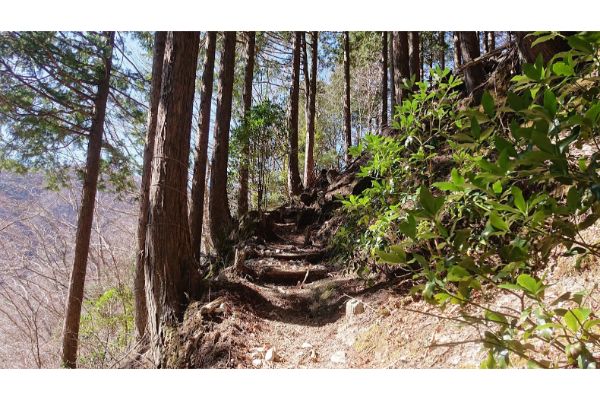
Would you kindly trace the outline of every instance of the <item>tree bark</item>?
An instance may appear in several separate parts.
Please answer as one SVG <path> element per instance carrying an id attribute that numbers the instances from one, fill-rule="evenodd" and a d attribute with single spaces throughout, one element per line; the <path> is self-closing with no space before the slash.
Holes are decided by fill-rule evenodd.
<path id="1" fill-rule="evenodd" d="M 488 53 L 490 50 L 489 42 L 488 40 L 488 36 L 489 32 L 488 31 L 484 31 L 480 33 L 482 33 L 482 37 L 483 43 L 484 53 Z"/>
<path id="2" fill-rule="evenodd" d="M 394 108 L 396 95 L 395 94 L 395 84 L 394 80 L 395 76 L 395 72 L 393 44 L 393 32 L 389 32 L 389 38 L 388 42 L 389 50 L 388 66 L 389 70 L 389 78 L 390 96 L 390 100 L 389 102 L 391 111 L 390 118 L 390 125 L 394 118 L 395 111 Z"/>
<path id="3" fill-rule="evenodd" d="M 454 55 L 454 71 L 462 65 L 461 50 L 460 37 L 458 32 L 453 32 Z"/>
<path id="4" fill-rule="evenodd" d="M 86 161 L 86 168 L 82 191 L 81 206 L 79 212 L 75 241 L 75 250 L 72 273 L 70 279 L 63 333 L 62 354 L 62 365 L 67 368 L 76 368 L 78 341 L 82 304 L 89 249 L 94 212 L 101 158 L 101 153 L 107 102 L 110 89 L 110 80 L 112 68 L 112 56 L 115 32 L 105 32 L 107 43 L 102 56 L 103 70 L 99 82 L 94 105 L 95 111 L 89 134 Z"/>
<path id="5" fill-rule="evenodd" d="M 229 208 L 227 192 L 227 178 L 228 152 L 234 77 L 236 32 L 224 32 L 223 51 L 221 55 L 219 74 L 219 84 L 216 114 L 216 125 L 214 131 L 214 148 L 211 163 L 210 198 L 209 202 L 210 224 L 211 238 L 216 251 L 220 256 L 226 256 L 230 249 L 229 237 L 232 227 L 232 221 Z"/>
<path id="6" fill-rule="evenodd" d="M 213 86 L 215 57 L 217 33 L 213 32 L 207 32 L 205 50 L 206 48 L 206 54 L 203 66 L 203 71 L 201 87 L 200 113 L 199 117 L 198 134 L 194 151 L 194 167 L 192 181 L 190 205 L 189 221 L 192 251 L 195 260 L 199 260 L 201 252 L 201 247 L 204 213 L 204 202 L 206 182 L 207 159 Z"/>
<path id="7" fill-rule="evenodd" d="M 488 45 L 489 51 L 494 51 L 496 47 L 495 38 L 495 32 L 493 31 L 488 31 L 488 36 L 487 34 L 488 41 Z"/>
<path id="8" fill-rule="evenodd" d="M 532 43 L 536 38 L 532 36 L 526 36 L 532 32 L 514 32 L 521 57 L 528 63 L 534 63 L 538 55 L 541 54 L 545 65 L 547 64 L 553 56 L 559 52 L 568 50 L 569 46 L 565 40 L 561 38 L 557 38 L 540 43 L 532 47 Z"/>
<path id="9" fill-rule="evenodd" d="M 344 35 L 344 80 L 345 84 L 344 101 L 344 121 L 345 143 L 345 160 L 347 166 L 350 161 L 350 149 L 352 145 L 351 126 L 350 103 L 350 47 L 349 32 L 345 30 Z"/>
<path id="10" fill-rule="evenodd" d="M 394 105 L 400 105 L 405 95 L 404 90 L 402 87 L 403 83 L 403 79 L 408 79 L 410 76 L 409 57 L 408 38 L 408 33 L 400 31 L 393 34 L 394 72 L 395 98 Z"/>
<path id="11" fill-rule="evenodd" d="M 256 31 L 247 32 L 246 55 L 246 63 L 243 94 L 243 104 L 244 120 L 248 117 L 252 104 L 252 92 L 254 72 L 255 56 L 255 43 Z M 244 134 L 245 139 L 242 147 L 240 173 L 240 185 L 238 201 L 238 217 L 241 218 L 248 210 L 248 174 L 249 152 L 249 138 Z"/>
<path id="12" fill-rule="evenodd" d="M 308 111 L 307 116 L 308 116 L 306 138 L 305 160 L 304 177 L 304 186 L 307 188 L 311 186 L 314 180 L 314 141 L 315 127 L 316 105 L 316 91 L 317 73 L 318 51 L 318 32 L 314 31 L 311 34 L 312 38 L 311 49 L 311 68 L 309 100 L 307 106 Z"/>
<path id="13" fill-rule="evenodd" d="M 146 279 L 146 296 L 148 308 L 150 341 L 152 358 L 157 368 L 165 365 L 163 346 L 183 316 L 192 269 L 193 261 L 188 220 L 187 193 L 188 165 L 195 82 L 199 42 L 199 32 L 168 32 L 166 41 L 160 100 L 158 112 L 150 193 L 150 211 L 147 234 L 145 267 Z"/>
<path id="14" fill-rule="evenodd" d="M 439 42 L 440 50 L 439 59 L 440 67 L 443 71 L 445 68 L 445 58 L 446 52 L 445 31 L 443 31 L 439 33 Z"/>
<path id="15" fill-rule="evenodd" d="M 381 120 L 380 130 L 388 126 L 388 49 L 387 32 L 383 31 L 381 34 L 382 45 L 381 60 L 381 111 L 380 122 Z"/>
<path id="16" fill-rule="evenodd" d="M 483 90 L 480 86 L 485 81 L 485 73 L 481 64 L 475 63 L 464 70 L 465 81 L 465 85 L 468 92 L 472 94 L 475 104 L 479 104 Z M 479 57 L 480 55 L 480 47 L 476 32 L 471 31 L 469 32 L 458 32 L 459 34 L 462 59 L 465 64 Z"/>
<path id="17" fill-rule="evenodd" d="M 162 71 L 166 37 L 166 32 L 155 32 L 154 41 L 151 87 L 147 125 L 146 140 L 144 150 L 140 193 L 137 235 L 137 246 L 136 269 L 134 281 L 134 290 L 136 309 L 135 320 L 137 340 L 145 344 L 147 340 L 146 329 L 148 317 L 146 303 L 144 269 L 145 245 L 148 219 L 149 207 L 149 192 L 153 154 L 155 139 L 157 116 L 162 78 Z"/>
<path id="18" fill-rule="evenodd" d="M 409 32 L 409 68 L 411 80 L 414 75 L 415 82 L 419 82 L 421 79 L 421 72 L 420 51 L 419 47 L 420 45 L 420 41 L 419 32 Z"/>
<path id="19" fill-rule="evenodd" d="M 288 124 L 289 134 L 288 139 L 289 143 L 288 156 L 288 188 L 290 196 L 299 195 L 302 189 L 302 184 L 299 173 L 298 148 L 298 140 L 299 88 L 301 48 L 302 32 L 294 32 L 294 42 L 292 66 L 292 72 L 290 92 L 290 108 Z"/>

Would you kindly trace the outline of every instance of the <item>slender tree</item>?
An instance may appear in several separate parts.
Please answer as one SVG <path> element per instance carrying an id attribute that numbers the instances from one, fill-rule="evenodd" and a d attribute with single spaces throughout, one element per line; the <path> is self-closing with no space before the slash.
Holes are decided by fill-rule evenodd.
<path id="1" fill-rule="evenodd" d="M 70 279 L 69 289 L 63 334 L 62 353 L 62 364 L 68 368 L 75 368 L 76 364 L 81 313 L 88 256 L 94 212 L 101 158 L 101 153 L 107 102 L 109 94 L 112 65 L 112 56 L 115 32 L 108 32 L 103 34 L 106 45 L 104 49 L 102 70 L 94 103 L 95 113 L 90 130 L 87 151 L 85 173 L 82 191 L 82 197 L 77 224 L 73 267 Z"/>
<path id="2" fill-rule="evenodd" d="M 165 366 L 163 347 L 171 329 L 182 319 L 185 308 L 193 262 L 188 221 L 187 196 L 188 165 L 196 71 L 199 43 L 199 32 L 168 32 L 166 40 L 160 100 L 157 119 L 157 125 L 151 176 L 150 200 L 150 209 L 147 232 L 145 266 L 146 288 L 151 349 L 152 358 L 156 366 Z"/>
<path id="3" fill-rule="evenodd" d="M 350 45 L 349 32 L 345 30 L 344 35 L 344 80 L 345 84 L 344 93 L 344 121 L 345 143 L 345 161 L 347 165 L 350 161 L 350 149 L 352 145 L 351 126 L 350 103 Z"/>
<path id="4" fill-rule="evenodd" d="M 382 47 L 381 56 L 381 112 L 380 116 L 381 124 L 380 128 L 382 129 L 388 126 L 388 43 L 387 39 L 388 35 L 384 30 L 381 34 L 381 49 Z"/>
<path id="5" fill-rule="evenodd" d="M 496 47 L 495 38 L 495 32 L 493 31 L 489 31 L 487 36 L 488 38 L 488 47 L 489 51 L 494 51 Z"/>
<path id="6" fill-rule="evenodd" d="M 465 84 L 467 91 L 471 93 L 476 104 L 480 103 L 479 102 L 484 89 L 481 86 L 485 79 L 485 73 L 481 64 L 475 63 L 465 68 L 464 72 L 465 78 Z M 460 43 L 462 59 L 466 65 L 480 56 L 480 47 L 476 32 L 471 31 L 469 32 L 459 32 Z"/>
<path id="7" fill-rule="evenodd" d="M 243 93 L 243 106 L 244 120 L 248 117 L 252 104 L 252 93 L 254 73 L 255 55 L 255 42 L 256 32 L 247 32 L 246 53 L 246 63 Z M 238 216 L 241 217 L 248 211 L 248 174 L 249 152 L 249 138 L 245 134 L 242 148 L 242 152 L 240 172 L 240 186 L 238 200 Z"/>
<path id="8" fill-rule="evenodd" d="M 445 31 L 441 31 L 440 33 L 439 31 L 439 48 L 440 46 L 439 55 L 439 63 L 441 70 L 445 69 L 446 48 L 446 44 L 445 37 L 446 32 Z"/>
<path id="9" fill-rule="evenodd" d="M 461 48 L 459 32 L 453 32 L 453 38 L 454 52 L 453 50 L 454 58 L 454 70 L 455 70 L 460 67 L 462 63 L 461 52 Z"/>
<path id="10" fill-rule="evenodd" d="M 388 61 L 389 75 L 390 99 L 389 103 L 391 108 L 390 121 L 393 121 L 394 115 L 394 108 L 396 96 L 395 91 L 395 81 L 394 83 L 395 75 L 395 67 L 393 45 L 393 41 L 394 37 L 393 32 L 389 32 L 388 38 L 389 54 Z"/>
<path id="11" fill-rule="evenodd" d="M 302 189 L 302 184 L 299 173 L 298 148 L 298 141 L 299 85 L 301 49 L 302 32 L 294 32 L 294 39 L 291 82 L 290 91 L 290 100 L 288 126 L 289 133 L 288 138 L 288 189 L 290 196 L 295 195 L 299 195 Z"/>
<path id="12" fill-rule="evenodd" d="M 393 36 L 394 74 L 395 96 L 394 105 L 400 105 L 404 97 L 403 80 L 410 77 L 409 57 L 408 38 L 408 32 L 398 31 L 400 32 L 394 32 Z"/>
<path id="13" fill-rule="evenodd" d="M 219 84 L 216 114 L 216 124 L 214 130 L 214 146 L 211 164 L 210 185 L 209 206 L 211 239 L 215 248 L 220 255 L 224 256 L 230 251 L 229 235 L 232 228 L 232 221 L 228 203 L 227 188 L 227 169 L 229 153 L 228 153 L 234 77 L 236 36 L 236 31 L 224 32 L 223 49 L 221 55 L 219 73 Z"/>
<path id="14" fill-rule="evenodd" d="M 482 33 L 481 31 L 481 36 L 483 43 L 484 52 L 487 53 L 490 51 L 490 47 L 488 37 L 489 32 L 487 31 L 483 31 Z"/>
<path id="15" fill-rule="evenodd" d="M 125 145 L 141 138 L 134 132 L 142 131 L 145 118 L 141 103 L 135 99 L 143 95 L 144 78 L 139 72 L 131 70 L 123 60 L 125 56 L 123 34 L 108 32 L 38 32 L 0 32 L 0 119 L 3 125 L 1 158 L 24 170 L 31 168 L 44 171 L 54 178 L 58 185 L 72 180 L 75 171 L 82 170 L 80 177 L 82 187 L 72 270 L 65 313 L 62 349 L 62 364 L 67 367 L 76 367 L 78 336 L 95 205 L 96 192 L 101 174 L 103 179 L 110 180 L 112 189 L 119 191 L 132 186 L 131 173 L 134 164 Z M 126 136 L 116 131 L 104 132 L 105 128 L 117 125 L 123 121 L 123 116 L 127 116 L 127 121 L 133 128 Z M 80 156 L 86 156 L 83 168 L 78 160 Z"/>
<path id="16" fill-rule="evenodd" d="M 409 67 L 411 79 L 414 75 L 416 83 L 421 80 L 421 72 L 420 49 L 420 41 L 419 32 L 413 31 L 415 32 L 409 32 L 408 36 L 409 40 Z"/>
<path id="17" fill-rule="evenodd" d="M 144 148 L 142 172 L 140 191 L 138 223 L 137 232 L 137 244 L 136 267 L 134 282 L 134 291 L 136 308 L 135 317 L 136 332 L 138 341 L 146 341 L 147 312 L 145 290 L 144 260 L 146 235 L 149 209 L 149 190 L 151 178 L 152 159 L 154 147 L 157 117 L 162 78 L 162 71 L 166 38 L 166 32 L 154 32 L 154 43 L 150 99 L 147 120 L 146 140 Z"/>
<path id="18" fill-rule="evenodd" d="M 311 34 L 311 65 L 310 80 L 306 83 L 310 82 L 309 99 L 307 106 L 307 123 L 305 158 L 304 179 L 304 186 L 308 188 L 311 186 L 314 180 L 314 143 L 315 127 L 316 105 L 316 90 L 317 74 L 318 52 L 318 32 L 314 31 Z M 305 77 L 309 77 L 305 70 Z"/>
<path id="19" fill-rule="evenodd" d="M 201 95 L 199 115 L 198 134 L 194 151 L 194 167 L 192 181 L 189 220 L 192 251 L 195 260 L 199 260 L 200 256 L 204 214 L 204 199 L 205 195 L 208 146 L 210 126 L 210 120 L 212 99 L 217 33 L 213 31 L 206 34 L 205 53 L 201 86 Z"/>

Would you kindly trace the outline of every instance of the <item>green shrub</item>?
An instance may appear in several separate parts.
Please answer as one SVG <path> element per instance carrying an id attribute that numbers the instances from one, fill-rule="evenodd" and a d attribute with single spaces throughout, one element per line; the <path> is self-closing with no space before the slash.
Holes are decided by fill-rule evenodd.
<path id="1" fill-rule="evenodd" d="M 600 256 L 600 245 L 582 240 L 579 233 L 594 224 L 600 216 L 600 179 L 597 160 L 600 154 L 597 138 L 600 125 L 600 87 L 598 81 L 600 33 L 581 33 L 567 38 L 572 50 L 556 55 L 546 66 L 539 57 L 536 63 L 523 65 L 523 75 L 514 76 L 512 88 L 502 100 L 485 91 L 480 107 L 458 111 L 456 87 L 461 83 L 446 71 L 437 70 L 432 89 L 420 82 L 416 91 L 395 110 L 394 126 L 400 134 L 393 137 L 369 136 L 355 152 L 366 151 L 371 158 L 360 174 L 374 178 L 374 185 L 362 194 L 345 200 L 343 205 L 355 224 L 366 229 L 360 238 L 351 239 L 367 248 L 377 261 L 414 271 L 415 292 L 419 291 L 425 300 L 443 307 L 448 303 L 461 304 L 463 321 L 485 326 L 482 341 L 490 352 L 482 367 L 502 367 L 511 365 L 511 353 L 529 361 L 529 366 L 595 368 L 597 361 L 592 354 L 600 348 L 596 329 L 600 321 L 591 309 L 585 307 L 586 293 L 565 293 L 550 303 L 545 299 L 546 285 L 538 275 L 547 264 L 552 250 L 564 249 L 563 255 L 581 258 L 589 255 Z M 519 299 L 520 309 L 492 309 L 482 304 L 481 295 L 491 290 L 509 293 Z M 534 342 L 564 354 L 560 359 L 535 350 Z M 576 156 L 585 143 L 593 146 L 593 155 Z M 558 34 L 538 36 L 537 42 L 548 40 Z"/>

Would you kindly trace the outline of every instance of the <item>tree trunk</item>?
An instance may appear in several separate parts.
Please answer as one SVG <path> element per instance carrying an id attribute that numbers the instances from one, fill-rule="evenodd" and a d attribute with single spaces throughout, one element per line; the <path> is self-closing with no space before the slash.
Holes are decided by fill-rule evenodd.
<path id="1" fill-rule="evenodd" d="M 244 120 L 248 117 L 252 104 L 252 92 L 254 72 L 255 56 L 255 43 L 256 31 L 247 32 L 246 55 L 246 63 L 243 94 L 243 104 Z M 240 185 L 238 201 L 238 217 L 241 218 L 248 210 L 248 174 L 249 152 L 249 138 L 244 134 L 245 141 L 242 148 L 240 174 Z"/>
<path id="2" fill-rule="evenodd" d="M 188 221 L 187 196 L 188 165 L 199 38 L 199 32 L 168 32 L 166 41 L 160 101 L 158 111 L 150 194 L 150 211 L 147 234 L 145 267 L 146 279 L 146 295 L 148 307 L 149 325 L 152 358 L 156 366 L 160 367 L 165 365 L 163 346 L 183 316 L 186 305 L 186 291 L 188 295 L 193 262 Z"/>
<path id="3" fill-rule="evenodd" d="M 203 71 L 201 87 L 200 113 L 199 117 L 198 134 L 194 151 L 194 167 L 192 180 L 189 221 L 192 251 L 195 260 L 199 260 L 201 252 L 201 247 L 204 213 L 204 202 L 206 183 L 207 157 L 210 126 L 210 121 L 214 75 L 215 53 L 216 49 L 217 33 L 213 32 L 207 32 L 206 39 L 206 54 L 203 66 Z"/>
<path id="4" fill-rule="evenodd" d="M 485 81 L 485 73 L 481 64 L 473 64 L 465 69 L 464 73 L 465 79 L 465 85 L 468 92 L 472 94 L 475 104 L 479 104 L 483 90 L 480 86 Z M 479 42 L 477 38 L 476 32 L 470 31 L 468 32 L 458 32 L 459 34 L 462 59 L 465 64 L 479 57 L 480 55 L 480 49 Z"/>
<path id="5" fill-rule="evenodd" d="M 533 46 L 531 46 L 536 37 L 532 36 L 526 36 L 532 32 L 514 32 L 521 57 L 528 63 L 534 63 L 538 55 L 541 54 L 545 65 L 547 64 L 553 56 L 559 52 L 568 50 L 570 47 L 564 39 L 560 38 L 555 38 Z"/>
<path id="6" fill-rule="evenodd" d="M 155 32 L 154 41 L 151 87 L 147 124 L 146 141 L 144 149 L 140 194 L 137 234 L 137 246 L 136 269 L 134 281 L 134 290 L 136 309 L 135 318 L 136 332 L 138 341 L 146 344 L 147 340 L 146 329 L 148 316 L 147 312 L 145 292 L 144 262 L 146 237 L 149 208 L 149 190 L 151 178 L 151 172 L 156 129 L 157 115 L 159 105 L 165 44 L 167 33 L 163 32 Z"/>
<path id="7" fill-rule="evenodd" d="M 493 31 L 489 31 L 487 36 L 488 40 L 488 45 L 489 51 L 494 51 L 496 47 L 495 40 L 495 32 Z"/>
<path id="8" fill-rule="evenodd" d="M 395 81 L 394 83 L 395 71 L 393 45 L 393 32 L 389 32 L 388 44 L 389 48 L 389 56 L 388 60 L 389 76 L 390 98 L 390 103 L 389 101 L 391 111 L 390 118 L 390 122 L 392 122 L 394 117 L 394 113 L 395 97 L 396 99 L 395 92 Z"/>
<path id="9" fill-rule="evenodd" d="M 345 84 L 344 91 L 344 121 L 345 143 L 345 160 L 347 166 L 350 161 L 350 149 L 352 145 L 351 126 L 350 103 L 350 45 L 349 32 L 345 30 L 344 35 L 344 80 Z"/>
<path id="10" fill-rule="evenodd" d="M 409 57 L 408 38 L 408 33 L 400 31 L 401 32 L 394 32 L 393 39 L 394 67 L 395 100 L 394 105 L 400 105 L 405 95 L 404 90 L 402 87 L 403 83 L 403 79 L 408 79 L 410 76 Z"/>
<path id="11" fill-rule="evenodd" d="M 490 51 L 489 41 L 488 40 L 488 36 L 489 32 L 487 31 L 483 31 L 482 34 L 482 38 L 483 42 L 484 52 L 487 53 Z"/>
<path id="12" fill-rule="evenodd" d="M 232 221 L 229 209 L 227 191 L 227 178 L 228 152 L 234 77 L 236 36 L 236 32 L 230 31 L 224 33 L 224 41 L 219 70 L 219 87 L 216 114 L 216 125 L 214 131 L 214 148 L 211 163 L 210 197 L 209 204 L 211 238 L 216 251 L 220 256 L 226 256 L 230 249 L 229 237 L 232 227 Z"/>
<path id="13" fill-rule="evenodd" d="M 445 68 L 445 58 L 446 52 L 445 31 L 443 31 L 439 33 L 439 40 L 440 52 L 439 59 L 440 67 L 443 71 Z"/>
<path id="14" fill-rule="evenodd" d="M 308 106 L 308 120 L 306 138 L 305 163 L 304 174 L 304 186 L 307 188 L 311 186 L 314 180 L 314 141 L 315 127 L 316 105 L 316 91 L 317 73 L 318 51 L 318 32 L 314 30 L 311 34 L 312 38 L 311 49 L 311 58 L 310 89 Z"/>
<path id="15" fill-rule="evenodd" d="M 409 67 L 411 80 L 414 75 L 415 82 L 419 82 L 421 79 L 421 73 L 420 50 L 419 48 L 420 44 L 419 32 L 409 32 Z"/>
<path id="16" fill-rule="evenodd" d="M 302 189 L 302 185 L 299 173 L 298 148 L 298 141 L 299 87 L 301 48 L 302 35 L 301 32 L 294 32 L 294 44 L 292 66 L 292 72 L 290 92 L 290 108 L 288 124 L 289 134 L 288 138 L 289 142 L 288 157 L 288 188 L 290 196 L 299 195 Z"/>
<path id="17" fill-rule="evenodd" d="M 71 273 L 63 333 L 62 354 L 62 365 L 67 368 L 76 368 L 78 344 L 78 338 L 88 256 L 97 190 L 97 184 L 101 160 L 101 153 L 107 102 L 110 89 L 110 80 L 112 68 L 112 56 L 115 32 L 105 33 L 107 44 L 102 57 L 104 64 L 102 74 L 99 80 L 98 87 L 94 104 L 95 112 L 90 129 L 86 160 L 86 168 L 82 191 L 81 206 L 79 212 L 75 241 L 75 250 L 72 273 Z"/>
<path id="18" fill-rule="evenodd" d="M 388 58 L 388 49 L 387 32 L 383 31 L 385 32 L 381 32 L 382 45 L 381 60 L 381 103 L 380 130 L 388 126 Z"/>
<path id="19" fill-rule="evenodd" d="M 462 65 L 461 50 L 460 37 L 458 32 L 453 32 L 454 57 L 454 71 Z"/>

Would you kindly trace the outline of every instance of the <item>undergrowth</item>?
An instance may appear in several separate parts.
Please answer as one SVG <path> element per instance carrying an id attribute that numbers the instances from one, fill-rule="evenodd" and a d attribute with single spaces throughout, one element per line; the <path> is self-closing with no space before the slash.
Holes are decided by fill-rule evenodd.
<path id="1" fill-rule="evenodd" d="M 373 178 L 372 187 L 343 201 L 348 223 L 334 239 L 341 250 L 369 259 L 381 266 L 393 266 L 413 273 L 415 284 L 413 291 L 442 309 L 448 304 L 461 305 L 461 321 L 482 329 L 481 343 L 489 350 L 487 359 L 481 363 L 484 368 L 507 367 L 514 363 L 510 357 L 526 359 L 530 367 L 563 367 L 596 368 L 600 346 L 597 312 L 587 305 L 590 292 L 566 293 L 547 299 L 544 269 L 558 249 L 563 256 L 576 257 L 579 264 L 585 257 L 600 255 L 600 243 L 590 243 L 582 238 L 581 232 L 594 224 L 600 216 L 599 135 L 600 122 L 599 33 L 580 33 L 565 38 L 572 49 L 556 55 L 545 66 L 540 56 L 534 64 L 524 64 L 523 74 L 513 77 L 510 91 L 502 98 L 485 91 L 480 106 L 458 110 L 460 80 L 445 70 L 436 69 L 431 87 L 421 82 L 395 111 L 393 127 L 398 133 L 390 137 L 370 135 L 354 150 L 354 156 L 366 152 L 370 158 L 359 174 Z M 518 307 L 491 307 L 482 300 L 489 293 L 502 293 L 516 297 Z M 539 43 L 561 34 L 538 34 L 534 43 Z M 583 145 L 591 146 L 591 154 L 582 154 Z M 406 82 L 406 88 L 413 87 L 414 82 Z M 370 266 L 359 272 L 368 273 Z"/>

